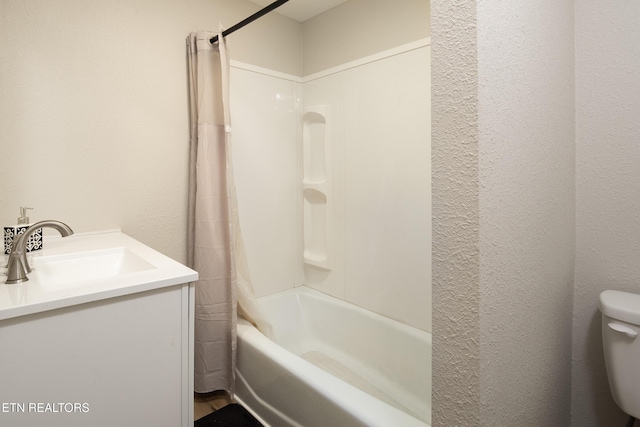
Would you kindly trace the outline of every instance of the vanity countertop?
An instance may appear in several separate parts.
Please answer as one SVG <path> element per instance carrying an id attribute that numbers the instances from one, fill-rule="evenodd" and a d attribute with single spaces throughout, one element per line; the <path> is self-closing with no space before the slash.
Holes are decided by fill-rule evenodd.
<path id="1" fill-rule="evenodd" d="M 0 277 L 0 320 L 101 300 L 192 282 L 198 279 L 197 272 L 164 255 L 123 233 L 117 230 L 101 232 L 76 234 L 63 238 L 56 236 L 45 236 L 44 249 L 27 254 L 33 270 L 27 282 L 8 285 L 4 283 L 6 279 L 6 268 Z M 127 252 L 129 258 L 134 260 L 134 266 L 123 272 L 116 273 L 91 267 L 90 278 L 84 278 L 83 273 L 73 268 L 88 259 L 95 263 L 101 262 L 109 257 L 97 257 L 90 254 L 111 254 Z M 67 279 L 56 272 L 55 266 L 65 264 L 72 267 Z M 6 266 L 8 256 L 4 255 L 2 266 Z M 54 272 L 44 271 L 53 268 Z"/>

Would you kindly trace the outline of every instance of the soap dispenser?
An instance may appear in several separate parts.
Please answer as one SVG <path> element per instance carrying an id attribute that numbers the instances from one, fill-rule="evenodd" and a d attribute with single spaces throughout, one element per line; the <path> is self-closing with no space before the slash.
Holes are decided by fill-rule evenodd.
<path id="1" fill-rule="evenodd" d="M 23 234 L 30 226 L 29 219 L 27 215 L 27 210 L 34 208 L 24 207 L 20 207 L 20 215 L 17 220 L 17 225 L 4 227 L 4 254 L 10 254 L 13 242 L 17 240 L 19 235 Z M 27 252 L 29 252 L 42 249 L 43 245 L 43 239 L 42 228 L 39 228 L 31 235 L 27 243 Z"/>

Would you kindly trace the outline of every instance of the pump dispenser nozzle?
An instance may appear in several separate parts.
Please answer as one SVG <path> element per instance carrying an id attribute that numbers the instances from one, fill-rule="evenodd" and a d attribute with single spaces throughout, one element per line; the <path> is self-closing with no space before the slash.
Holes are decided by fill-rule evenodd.
<path id="1" fill-rule="evenodd" d="M 29 218 L 27 215 L 27 210 L 31 210 L 34 208 L 28 207 L 20 207 L 20 216 L 17 220 L 19 225 L 22 224 L 29 224 Z"/>

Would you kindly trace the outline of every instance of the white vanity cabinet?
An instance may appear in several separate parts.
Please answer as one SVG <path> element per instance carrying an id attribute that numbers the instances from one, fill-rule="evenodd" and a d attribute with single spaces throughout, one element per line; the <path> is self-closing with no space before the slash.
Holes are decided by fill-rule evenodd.
<path id="1" fill-rule="evenodd" d="M 171 264 L 164 272 L 136 272 L 123 282 L 120 277 L 102 278 L 56 291 L 40 292 L 47 286 L 40 286 L 37 279 L 18 285 L 0 285 L 0 426 L 121 427 L 131 426 L 184 427 L 193 426 L 193 317 L 195 272 L 157 253 L 150 257 L 133 244 L 126 247 L 135 252 L 160 270 Z M 66 238 L 57 242 L 62 248 Z"/>

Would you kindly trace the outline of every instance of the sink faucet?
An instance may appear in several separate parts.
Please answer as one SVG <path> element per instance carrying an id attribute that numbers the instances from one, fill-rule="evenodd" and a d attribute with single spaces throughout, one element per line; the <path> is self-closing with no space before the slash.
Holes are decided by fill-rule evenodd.
<path id="1" fill-rule="evenodd" d="M 72 228 L 59 221 L 49 220 L 45 220 L 33 224 L 22 234 L 14 241 L 7 266 L 7 277 L 6 284 L 16 284 L 28 281 L 27 273 L 32 272 L 28 263 L 26 255 L 27 250 L 26 248 L 29 238 L 37 229 L 47 227 L 56 229 L 64 238 L 73 234 Z"/>

